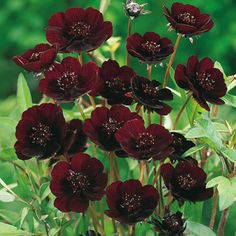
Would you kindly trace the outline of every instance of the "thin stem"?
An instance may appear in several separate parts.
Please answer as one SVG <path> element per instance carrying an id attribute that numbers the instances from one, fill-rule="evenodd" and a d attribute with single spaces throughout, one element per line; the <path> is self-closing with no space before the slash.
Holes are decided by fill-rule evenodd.
<path id="1" fill-rule="evenodd" d="M 148 80 L 152 81 L 151 80 L 152 68 L 152 65 L 148 64 L 147 67 L 148 76 Z M 148 125 L 151 125 L 151 114 L 149 110 L 148 113 Z"/>
<path id="2" fill-rule="evenodd" d="M 111 151 L 108 155 L 109 162 L 110 174 L 110 184 L 112 184 L 116 177 L 115 168 L 114 163 L 113 154 Z"/>
<path id="3" fill-rule="evenodd" d="M 96 104 L 94 98 L 92 96 L 88 95 L 90 102 L 94 109 L 96 109 Z"/>
<path id="4" fill-rule="evenodd" d="M 128 23 L 127 32 L 127 38 L 131 35 L 131 31 L 132 21 L 129 17 Z M 127 49 L 126 54 L 126 65 L 129 66 L 130 64 L 130 57 Z"/>
<path id="5" fill-rule="evenodd" d="M 83 60 L 82 53 L 80 53 L 79 56 L 79 61 L 82 66 L 83 64 Z"/>
<path id="6" fill-rule="evenodd" d="M 214 192 L 213 201 L 212 212 L 210 221 L 209 225 L 209 229 L 210 228 L 213 230 L 215 222 L 215 220 L 217 209 L 217 204 L 218 192 L 216 188 Z"/>
<path id="7" fill-rule="evenodd" d="M 167 86 L 167 82 L 170 70 L 172 66 L 177 50 L 177 49 L 179 45 L 180 40 L 182 36 L 183 35 L 179 34 L 176 40 L 176 42 L 174 46 L 174 50 L 172 54 L 168 64 L 167 67 L 164 78 L 163 84 L 163 88 L 166 88 Z M 164 116 L 160 115 L 160 120 L 159 124 L 162 125 L 163 121 L 163 117 Z"/>
<path id="8" fill-rule="evenodd" d="M 78 109 L 81 115 L 84 120 L 86 119 L 86 117 L 83 111 L 83 109 L 79 103 L 78 104 Z"/>
<path id="9" fill-rule="evenodd" d="M 145 162 L 141 162 L 140 165 L 140 181 L 143 185 L 144 181 L 144 175 L 146 167 L 146 163 Z"/>
<path id="10" fill-rule="evenodd" d="M 175 57 L 177 50 L 177 49 L 179 45 L 180 40 L 182 36 L 183 35 L 179 34 L 176 40 L 176 42 L 174 46 L 174 50 L 172 54 L 168 64 L 167 67 L 165 75 L 163 84 L 163 88 L 166 88 L 167 86 L 167 82 L 169 73 Z"/>
<path id="11" fill-rule="evenodd" d="M 173 126 L 173 129 L 176 129 L 178 122 L 180 118 L 188 103 L 192 96 L 192 95 L 193 94 L 189 93 L 186 100 L 182 106 L 178 114 L 177 115 L 176 119 Z"/>
<path id="12" fill-rule="evenodd" d="M 105 236 L 105 233 L 101 225 L 100 224 L 98 219 L 97 218 L 96 212 L 93 206 L 92 207 L 92 203 L 89 207 L 89 211 L 93 221 L 93 223 L 96 233 L 98 233 L 98 227 L 102 236 Z"/>
<path id="13" fill-rule="evenodd" d="M 130 235 L 131 236 L 135 236 L 135 225 L 131 225 L 130 228 L 130 233 L 129 231 Z"/>
<path id="14" fill-rule="evenodd" d="M 227 220 L 227 219 L 229 215 L 230 208 L 226 208 L 222 213 L 221 219 L 220 222 L 218 229 L 217 236 L 222 236 L 224 235 L 224 231 Z"/>

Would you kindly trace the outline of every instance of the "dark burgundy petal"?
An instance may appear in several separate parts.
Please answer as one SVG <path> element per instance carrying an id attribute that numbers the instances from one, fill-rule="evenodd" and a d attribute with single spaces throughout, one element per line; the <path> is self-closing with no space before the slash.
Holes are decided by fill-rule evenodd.
<path id="1" fill-rule="evenodd" d="M 173 176 L 174 169 L 172 165 L 170 164 L 164 164 L 161 166 L 160 173 L 163 178 L 165 184 L 168 189 L 169 189 L 172 176 Z"/>

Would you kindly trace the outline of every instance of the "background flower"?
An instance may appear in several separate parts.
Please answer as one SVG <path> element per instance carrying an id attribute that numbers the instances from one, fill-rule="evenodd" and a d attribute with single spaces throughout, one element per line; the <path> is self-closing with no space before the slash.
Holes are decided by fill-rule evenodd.
<path id="1" fill-rule="evenodd" d="M 105 107 L 99 107 L 94 110 L 91 115 L 90 119 L 85 120 L 84 128 L 83 129 L 85 133 L 90 139 L 93 142 L 101 148 L 106 151 L 117 151 L 121 150 L 120 145 L 115 138 L 115 133 L 128 121 L 139 117 L 136 113 L 132 112 L 124 106 L 120 105 L 115 105 L 109 109 Z"/>
<path id="2" fill-rule="evenodd" d="M 167 188 L 171 191 L 172 195 L 181 203 L 185 200 L 193 202 L 206 200 L 212 197 L 213 193 L 213 188 L 206 188 L 206 180 L 207 176 L 203 169 L 202 169 L 197 166 L 187 162 L 181 162 L 176 165 L 175 169 L 171 164 L 165 164 L 161 166 L 161 175 Z"/>
<path id="3" fill-rule="evenodd" d="M 173 95 L 169 89 L 159 89 L 160 83 L 157 81 L 153 80 L 151 81 L 143 77 L 137 76 L 131 80 L 131 84 L 132 94 L 135 100 L 141 105 L 143 105 L 146 110 L 150 111 L 154 111 L 161 115 L 166 115 L 170 113 L 172 108 L 168 105 L 163 102 L 163 101 L 168 100 L 166 101 L 171 100 L 173 99 Z"/>
<path id="4" fill-rule="evenodd" d="M 18 65 L 24 68 L 25 70 L 38 73 L 48 69 L 54 62 L 56 58 L 57 52 L 57 48 L 48 44 L 38 44 L 32 49 L 30 49 L 21 55 L 19 56 L 15 56 L 13 57 L 13 61 Z"/>
<path id="5" fill-rule="evenodd" d="M 21 119 L 18 124 L 16 128 L 16 137 L 17 141 L 15 145 L 15 149 L 18 156 L 18 158 L 25 160 L 34 157 L 41 159 L 48 158 L 52 156 L 56 156 L 61 150 L 63 144 L 63 140 L 66 136 L 67 127 L 61 108 L 56 105 L 52 104 L 42 104 L 40 105 L 36 105 L 30 108 L 23 113 Z"/>
<path id="6" fill-rule="evenodd" d="M 156 189 L 152 185 L 148 185 L 142 186 L 141 182 L 137 180 L 129 180 L 124 182 L 118 181 L 110 185 L 107 190 L 106 196 L 107 196 L 106 200 L 109 208 L 105 213 L 110 217 L 122 223 L 127 224 L 134 224 L 138 222 L 142 221 L 149 217 L 155 209 L 157 205 L 159 199 L 159 195 Z"/>
<path id="7" fill-rule="evenodd" d="M 190 37 L 192 36 L 201 34 L 208 31 L 212 28 L 214 24 L 211 18 L 208 14 L 204 14 L 200 12 L 199 8 L 189 4 L 184 4 L 177 2 L 173 4 L 172 5 L 171 10 L 170 12 L 166 6 L 164 9 L 164 14 L 171 25 L 172 29 L 173 28 L 178 32 L 185 35 Z"/>
<path id="8" fill-rule="evenodd" d="M 50 43 L 58 46 L 60 51 L 69 52 L 76 52 L 80 53 L 84 51 L 88 52 L 94 50 L 100 46 L 104 41 L 111 37 L 112 33 L 112 25 L 109 21 L 104 22 L 102 14 L 97 10 L 90 7 L 86 9 L 80 8 L 72 8 L 68 9 L 65 13 L 61 12 L 58 12 L 52 15 L 48 22 L 48 26 L 46 29 L 46 35 L 47 39 Z"/>
<path id="9" fill-rule="evenodd" d="M 118 63 L 116 61 L 112 60 L 108 60 L 103 63 L 101 68 L 99 70 L 98 77 L 98 81 L 96 85 L 94 86 L 93 91 L 94 92 L 90 94 L 97 94 L 102 96 L 107 99 L 108 104 L 112 105 L 117 104 L 124 104 L 129 105 L 132 103 L 133 99 L 129 97 L 125 96 L 127 95 L 125 94 L 131 91 L 131 79 L 135 76 L 135 72 L 129 67 L 128 66 L 124 66 L 120 67 Z"/>
<path id="10" fill-rule="evenodd" d="M 116 132 L 115 136 L 117 140 L 121 146 L 123 150 L 129 154 L 132 157 L 138 160 L 150 160 L 151 158 L 160 160 L 166 157 L 173 152 L 173 149 L 169 146 L 172 142 L 172 137 L 168 130 L 167 130 L 162 126 L 155 124 L 150 125 L 149 127 L 145 128 L 143 120 L 133 119 L 134 120 L 127 121 L 122 128 L 121 128 Z"/>
<path id="11" fill-rule="evenodd" d="M 198 103 L 202 107 L 209 111 L 210 109 L 207 103 L 207 101 L 214 104 L 221 105 L 225 102 L 219 98 L 223 97 L 227 93 L 227 89 L 222 72 L 218 69 L 214 67 L 214 63 L 210 58 L 206 57 L 199 61 L 197 56 L 191 56 L 188 60 L 187 66 L 180 64 L 177 67 L 175 73 L 175 80 L 178 85 L 179 86 L 184 89 L 192 92 L 194 98 Z"/>
<path id="12" fill-rule="evenodd" d="M 131 55 L 138 58 L 142 61 L 149 64 L 158 64 L 160 63 L 170 55 L 173 51 L 173 47 L 172 43 L 169 39 L 165 38 L 162 38 L 157 34 L 153 32 L 148 32 L 141 36 L 140 34 L 136 33 L 132 35 L 127 38 L 127 44 L 126 46 L 129 53 Z"/>
<path id="13" fill-rule="evenodd" d="M 92 158 L 86 154 L 80 153 L 72 157 L 70 164 L 64 161 L 57 163 L 54 167 L 51 174 L 52 178 L 50 185 L 51 191 L 56 197 L 54 204 L 56 208 L 63 212 L 85 212 L 89 205 L 89 201 L 96 201 L 100 200 L 105 192 L 104 189 L 107 183 L 107 174 L 103 172 L 103 165 L 98 159 Z"/>
<path id="14" fill-rule="evenodd" d="M 96 64 L 92 62 L 89 62 L 83 65 L 76 59 L 72 57 L 68 57 L 63 59 L 61 63 L 54 63 L 53 68 L 45 73 L 45 79 L 41 80 L 39 86 L 41 92 L 54 99 L 60 102 L 69 102 L 73 101 L 77 99 L 81 96 L 85 94 L 90 92 L 94 83 L 96 83 L 97 78 L 97 74 L 98 68 Z"/>

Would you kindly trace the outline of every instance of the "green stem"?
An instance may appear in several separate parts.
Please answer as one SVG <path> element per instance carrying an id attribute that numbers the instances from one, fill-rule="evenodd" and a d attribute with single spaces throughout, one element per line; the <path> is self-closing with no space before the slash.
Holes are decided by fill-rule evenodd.
<path id="1" fill-rule="evenodd" d="M 127 32 L 127 38 L 131 35 L 131 31 L 132 21 L 129 17 L 128 23 Z M 130 57 L 127 49 L 126 52 L 126 65 L 129 66 L 130 64 Z"/>
<path id="2" fill-rule="evenodd" d="M 188 103 L 192 96 L 192 95 L 193 94 L 189 93 L 186 100 L 182 106 L 178 114 L 177 115 L 176 119 L 174 123 L 173 128 L 175 130 L 177 126 L 178 122 L 180 118 Z"/>

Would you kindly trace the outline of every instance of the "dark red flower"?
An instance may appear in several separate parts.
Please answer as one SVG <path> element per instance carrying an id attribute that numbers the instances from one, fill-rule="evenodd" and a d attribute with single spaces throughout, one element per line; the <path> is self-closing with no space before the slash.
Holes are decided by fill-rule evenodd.
<path id="1" fill-rule="evenodd" d="M 18 124 L 16 128 L 16 137 L 17 141 L 15 145 L 15 149 L 18 156 L 18 158 L 25 160 L 34 157 L 41 159 L 49 158 L 49 157 L 57 155 L 61 149 L 63 140 L 66 136 L 67 127 L 61 108 L 56 105 L 52 104 L 40 104 L 42 105 L 37 105 L 30 108 L 23 113 L 21 119 Z"/>
<path id="2" fill-rule="evenodd" d="M 124 182 L 118 181 L 112 184 L 108 187 L 106 195 L 107 196 L 106 200 L 109 208 L 109 210 L 104 211 L 108 216 L 122 223 L 127 224 L 134 224 L 138 222 L 142 221 L 149 217 L 152 214 L 156 207 L 159 199 L 159 195 L 157 190 L 151 185 L 142 186 L 141 182 L 137 180 L 129 180 Z"/>
<path id="3" fill-rule="evenodd" d="M 160 236 L 184 236 L 184 232 L 186 228 L 185 221 L 182 217 L 184 215 L 180 212 L 179 211 L 173 214 L 171 214 L 170 210 L 167 208 L 166 207 L 163 218 L 157 217 L 159 218 L 153 218 L 151 222 L 150 223 L 154 226 L 154 230 L 158 232 Z"/>
<path id="4" fill-rule="evenodd" d="M 54 63 L 57 53 L 57 48 L 48 44 L 38 44 L 32 49 L 30 49 L 23 54 L 19 56 L 15 56 L 13 57 L 13 61 L 18 65 L 24 68 L 25 70 L 38 73 L 48 69 Z"/>
<path id="5" fill-rule="evenodd" d="M 63 140 L 64 150 L 63 152 L 69 155 L 72 155 L 81 152 L 85 151 L 86 147 L 87 139 L 87 137 L 83 131 L 83 124 L 81 120 L 77 119 L 74 119 L 67 123 L 67 135 L 64 141 Z"/>
<path id="6" fill-rule="evenodd" d="M 132 103 L 133 99 L 129 97 L 125 96 L 125 94 L 131 91 L 131 78 L 135 77 L 135 72 L 129 67 L 128 66 L 124 66 L 120 67 L 119 65 L 116 61 L 112 60 L 108 60 L 103 63 L 101 68 L 99 70 L 98 78 L 98 82 L 94 88 L 92 94 L 100 95 L 107 99 L 108 104 L 112 105 L 117 104 L 124 104 L 129 105 Z"/>
<path id="7" fill-rule="evenodd" d="M 117 140 L 120 144 L 123 150 L 127 153 L 132 157 L 138 160 L 150 160 L 151 158 L 160 160 L 164 158 L 173 152 L 173 149 L 169 146 L 172 142 L 172 135 L 163 126 L 155 124 L 150 125 L 148 128 L 145 128 L 143 120 L 138 119 L 134 119 L 125 123 L 124 126 L 117 131 L 115 136 Z"/>
<path id="8" fill-rule="evenodd" d="M 180 87 L 184 89 L 192 92 L 195 100 L 204 108 L 209 111 L 210 109 L 207 103 L 207 101 L 214 104 L 221 105 L 225 103 L 220 98 L 226 95 L 227 89 L 222 72 L 218 69 L 214 67 L 214 63 L 210 58 L 206 57 L 199 62 L 197 56 L 191 56 L 188 60 L 187 66 L 180 64 L 177 67 L 175 73 L 175 78 L 176 82 Z"/>
<path id="9" fill-rule="evenodd" d="M 51 174 L 52 178 L 50 185 L 51 191 L 56 197 L 54 204 L 56 208 L 63 212 L 85 212 L 89 205 L 89 201 L 99 201 L 103 196 L 105 192 L 104 189 L 107 184 L 107 174 L 103 172 L 104 166 L 98 159 L 92 158 L 86 154 L 80 153 L 73 156 L 70 164 L 64 161 L 57 163 L 54 167 Z"/>
<path id="10" fill-rule="evenodd" d="M 185 35 L 190 37 L 192 36 L 201 34 L 208 31 L 212 28 L 214 24 L 211 18 L 208 14 L 204 14 L 200 12 L 200 10 L 196 7 L 192 5 L 186 4 L 187 5 L 177 2 L 173 4 L 171 8 L 171 13 L 166 6 L 164 9 L 164 14 L 171 26 L 173 28 L 178 32 Z"/>
<path id="11" fill-rule="evenodd" d="M 94 83 L 96 82 L 97 78 L 97 74 L 98 68 L 96 64 L 92 62 L 89 62 L 81 66 L 80 62 L 76 58 L 70 57 L 66 57 L 68 58 L 63 59 L 61 63 L 55 63 L 52 69 L 45 73 L 45 79 L 41 80 L 39 86 L 41 92 L 54 99 L 60 102 L 69 102 L 73 101 L 77 99 L 81 96 L 85 94 L 90 92 Z"/>
<path id="12" fill-rule="evenodd" d="M 173 46 L 171 41 L 167 38 L 162 38 L 157 34 L 153 32 L 148 32 L 141 36 L 140 34 L 136 33 L 132 35 L 127 38 L 127 44 L 126 46 L 129 53 L 131 55 L 138 58 L 142 61 L 149 64 L 159 64 L 164 60 L 171 54 L 173 53 Z"/>
<path id="13" fill-rule="evenodd" d="M 105 107 L 99 107 L 94 110 L 91 115 L 90 119 L 85 120 L 84 127 L 83 129 L 85 133 L 90 139 L 90 140 L 96 144 L 102 149 L 106 151 L 120 151 L 121 149 L 120 145 L 117 141 L 115 137 L 115 133 L 128 121 L 140 117 L 135 113 L 131 112 L 127 107 L 120 105 L 115 105 L 109 109 Z"/>
<path id="14" fill-rule="evenodd" d="M 195 146 L 195 145 L 192 141 L 188 141 L 182 134 L 174 132 L 171 132 L 173 139 L 171 146 L 174 150 L 174 151 L 170 156 L 171 160 L 174 164 L 175 161 L 195 161 L 193 158 L 189 157 L 182 157 L 182 156 L 186 151 Z M 197 165 L 197 162 L 196 163 Z"/>
<path id="15" fill-rule="evenodd" d="M 171 100 L 173 99 L 173 95 L 169 89 L 159 89 L 160 84 L 158 81 L 154 81 L 156 80 L 151 81 L 143 77 L 137 76 L 131 80 L 131 84 L 132 94 L 134 98 L 139 104 L 144 106 L 145 109 L 149 111 L 154 111 L 161 115 L 165 115 L 169 114 L 172 109 L 171 107 L 163 102 L 165 100 Z"/>
<path id="16" fill-rule="evenodd" d="M 170 164 L 165 164 L 161 166 L 161 175 L 163 178 L 166 186 L 171 192 L 175 199 L 177 199 L 181 204 L 185 200 L 193 202 L 206 200 L 212 197 L 213 193 L 213 189 L 211 188 L 206 189 L 206 183 L 205 183 L 207 176 L 203 169 L 199 168 L 199 167 L 188 162 L 179 162 L 175 168 Z"/>
<path id="17" fill-rule="evenodd" d="M 84 51 L 88 52 L 96 49 L 106 40 L 111 37 L 112 33 L 112 25 L 109 21 L 104 22 L 102 13 L 95 9 L 90 7 L 86 9 L 80 8 L 73 8 L 67 9 L 66 13 L 58 12 L 51 16 L 49 20 L 47 29 L 46 30 L 46 35 L 47 39 L 50 43 L 58 46 L 60 51 L 65 52 L 75 52 L 80 53 Z"/>

